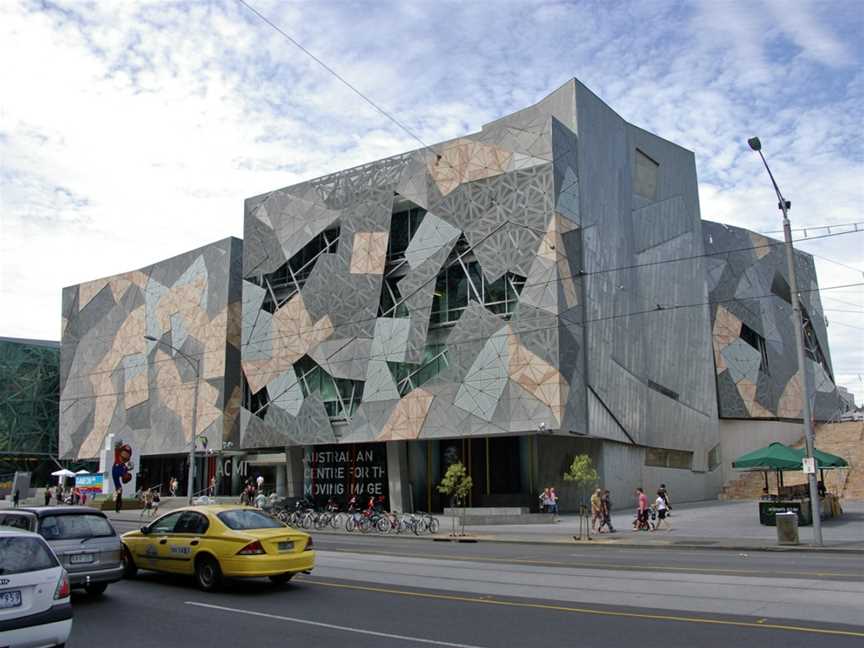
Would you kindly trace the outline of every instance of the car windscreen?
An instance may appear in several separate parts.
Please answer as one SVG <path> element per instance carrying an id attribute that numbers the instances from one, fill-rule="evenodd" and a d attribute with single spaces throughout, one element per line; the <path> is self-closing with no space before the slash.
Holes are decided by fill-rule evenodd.
<path id="1" fill-rule="evenodd" d="M 95 514 L 68 514 L 64 515 L 49 515 L 41 519 L 39 532 L 46 540 L 82 539 L 94 537 L 111 537 L 115 535 L 114 530 L 106 518 Z"/>
<path id="2" fill-rule="evenodd" d="M 237 509 L 218 513 L 218 518 L 229 528 L 233 530 L 245 530 L 269 528 L 280 528 L 285 526 L 282 523 L 267 515 L 258 511 L 249 509 Z"/>
<path id="3" fill-rule="evenodd" d="M 58 566 L 58 561 L 42 539 L 35 537 L 2 537 L 0 541 L 0 575 L 6 575 L 43 570 Z"/>

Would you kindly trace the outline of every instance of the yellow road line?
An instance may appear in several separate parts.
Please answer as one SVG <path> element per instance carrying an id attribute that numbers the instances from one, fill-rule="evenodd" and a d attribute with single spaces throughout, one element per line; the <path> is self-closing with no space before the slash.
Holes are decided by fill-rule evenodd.
<path id="1" fill-rule="evenodd" d="M 399 552 L 381 552 L 377 551 L 329 548 L 319 546 L 318 551 L 330 551 L 336 553 L 352 553 L 392 557 L 396 556 L 431 559 L 500 563 L 530 565 L 591 568 L 608 568 L 625 571 L 643 571 L 647 570 L 744 575 L 752 575 L 762 577 L 776 575 L 810 577 L 833 577 L 851 579 L 860 579 L 864 577 L 864 573 L 846 573 L 803 571 L 779 571 L 768 568 L 762 570 L 750 569 L 739 569 L 704 567 L 681 567 L 665 565 L 654 565 L 648 564 L 630 565 L 615 563 L 547 561 L 546 560 L 441 555 L 437 554 L 423 554 Z"/>
<path id="2" fill-rule="evenodd" d="M 659 621 L 669 621 L 702 624 L 780 630 L 796 632 L 864 638 L 864 632 L 813 627 L 740 621 L 671 615 L 617 611 L 514 601 L 492 598 L 430 593 L 379 587 L 356 585 L 317 580 L 304 577 L 301 582 L 328 587 L 397 595 L 410 597 L 503 606 L 596 615 Z"/>

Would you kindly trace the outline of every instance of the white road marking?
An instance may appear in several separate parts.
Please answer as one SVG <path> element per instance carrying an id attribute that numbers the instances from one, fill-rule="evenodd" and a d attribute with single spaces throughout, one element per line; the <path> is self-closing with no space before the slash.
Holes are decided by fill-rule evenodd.
<path id="1" fill-rule="evenodd" d="M 441 641 L 394 634 L 326 623 L 286 616 L 239 609 L 199 602 L 186 601 L 185 604 L 193 606 L 266 618 L 338 630 L 352 633 L 356 633 L 404 641 L 454 648 L 483 648 L 479 646 Z"/>

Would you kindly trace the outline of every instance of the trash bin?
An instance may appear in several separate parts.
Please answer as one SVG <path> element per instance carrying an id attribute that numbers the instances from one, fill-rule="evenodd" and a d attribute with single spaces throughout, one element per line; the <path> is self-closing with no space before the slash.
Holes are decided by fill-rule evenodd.
<path id="1" fill-rule="evenodd" d="M 776 517 L 777 541 L 779 545 L 799 545 L 798 516 L 796 512 L 787 511 L 785 512 L 777 512 Z"/>

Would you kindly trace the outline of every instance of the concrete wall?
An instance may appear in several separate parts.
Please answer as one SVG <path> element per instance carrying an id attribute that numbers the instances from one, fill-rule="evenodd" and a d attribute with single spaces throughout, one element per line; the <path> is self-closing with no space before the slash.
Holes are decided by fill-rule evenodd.
<path id="1" fill-rule="evenodd" d="M 767 445 L 772 442 L 777 441 L 786 444 L 793 444 L 799 442 L 803 437 L 803 428 L 801 424 L 775 421 L 735 420 L 720 420 L 721 462 L 721 481 L 723 485 L 741 474 L 732 469 L 732 461 L 743 454 Z"/>

